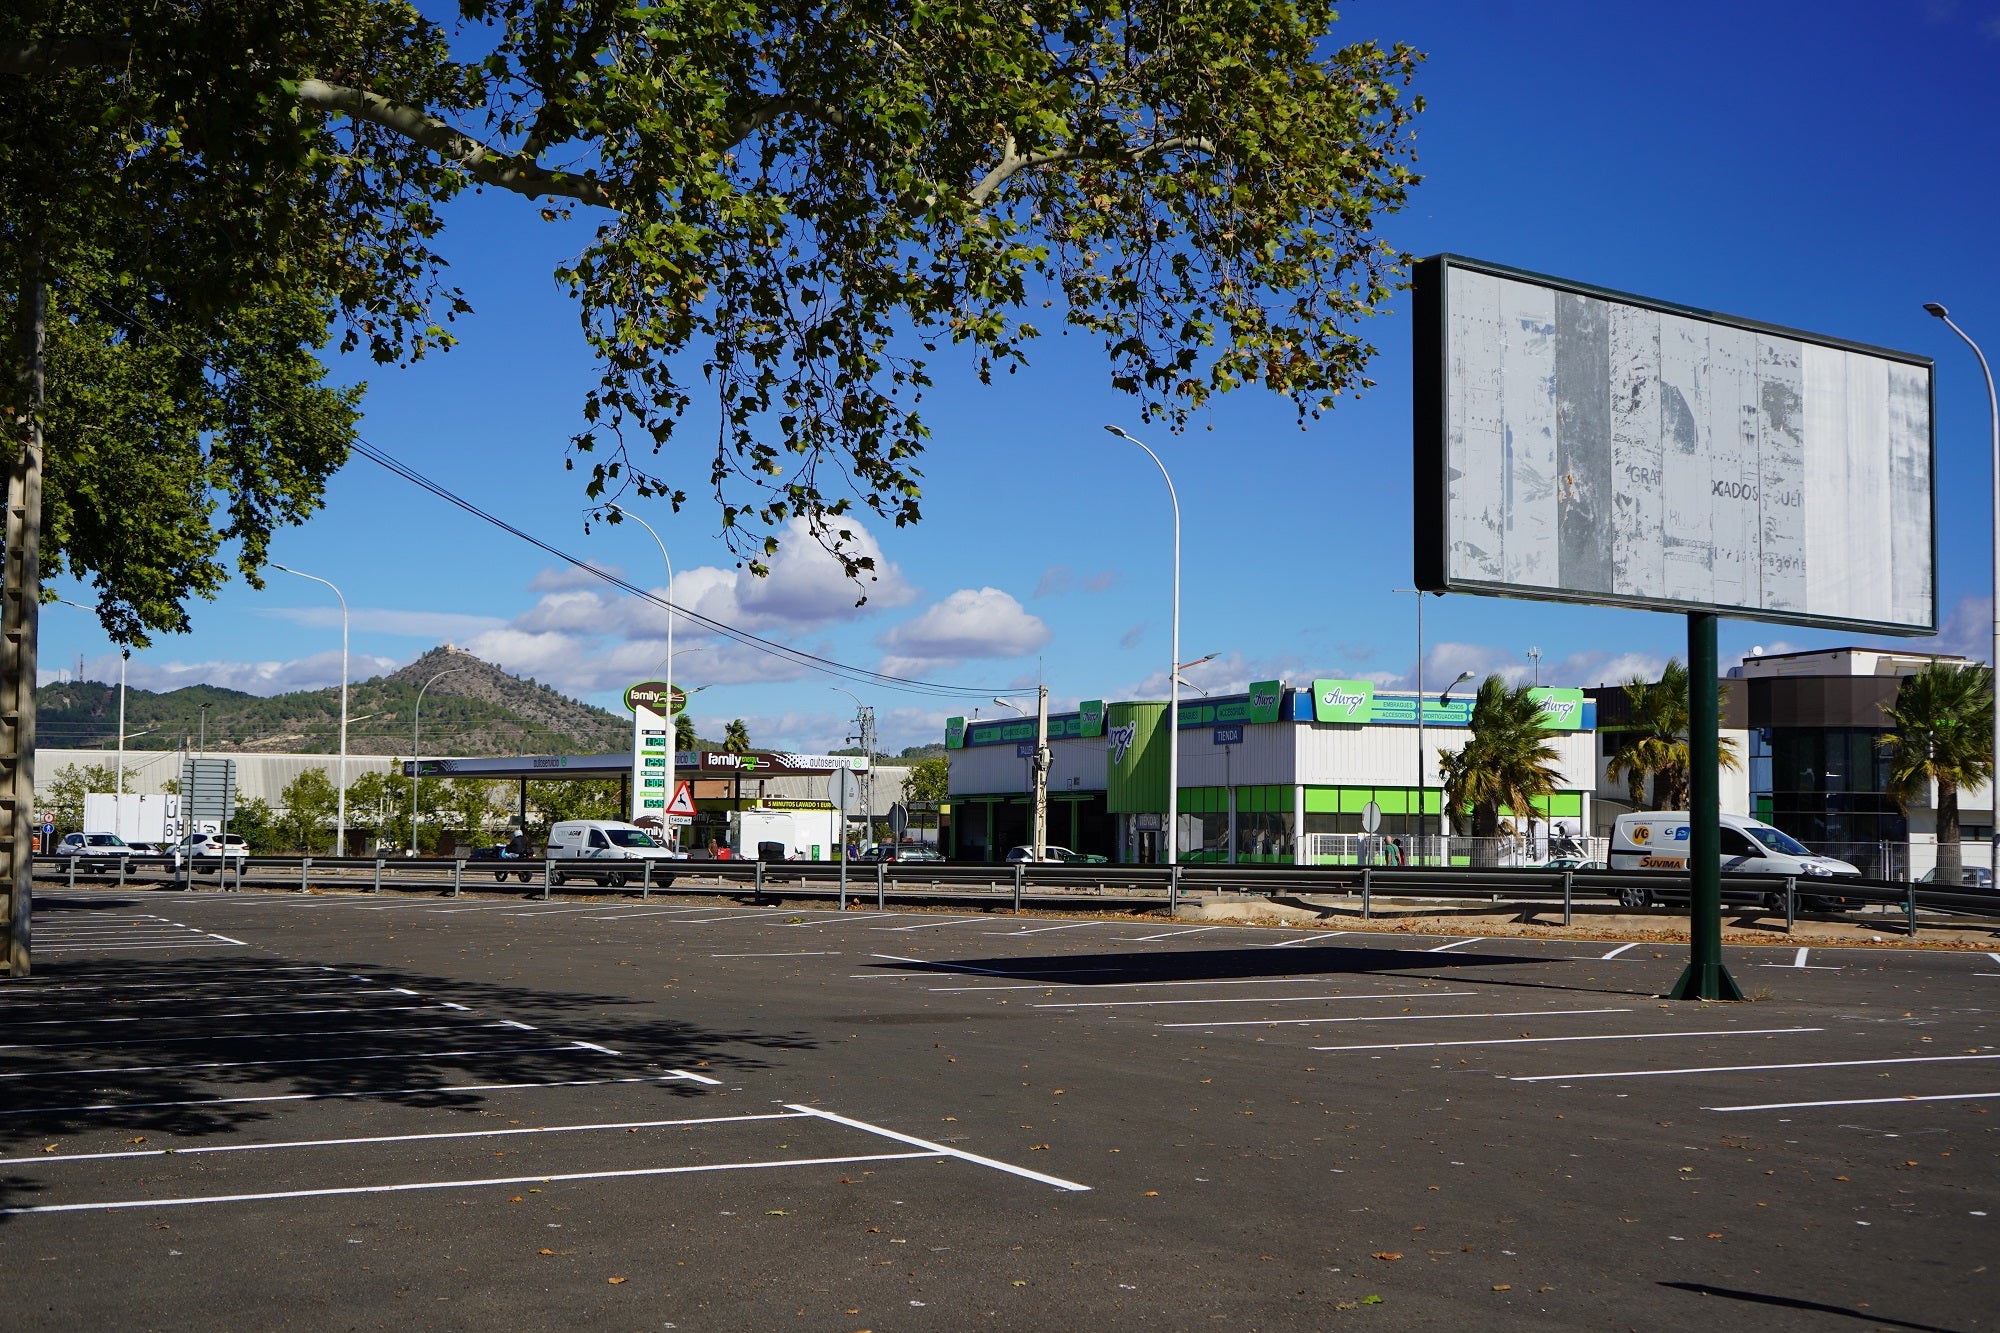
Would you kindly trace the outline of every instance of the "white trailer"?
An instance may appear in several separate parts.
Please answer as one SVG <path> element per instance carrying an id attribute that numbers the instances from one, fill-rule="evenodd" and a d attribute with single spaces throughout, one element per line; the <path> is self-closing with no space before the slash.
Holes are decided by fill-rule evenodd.
<path id="1" fill-rule="evenodd" d="M 783 847 L 783 859 L 821 861 L 838 859 L 840 849 L 840 812 L 831 809 L 786 811 L 754 809 L 729 813 L 729 841 L 732 852 L 741 859 L 757 859 L 767 844 Z"/>
<path id="2" fill-rule="evenodd" d="M 84 830 L 92 832 L 112 832 L 127 842 L 167 843 L 179 839 L 185 833 L 179 815 L 179 797 L 171 794 L 144 794 L 127 792 L 122 797 L 111 793 L 86 793 L 84 800 Z M 202 831 L 220 832 L 220 821 L 201 821 Z"/>

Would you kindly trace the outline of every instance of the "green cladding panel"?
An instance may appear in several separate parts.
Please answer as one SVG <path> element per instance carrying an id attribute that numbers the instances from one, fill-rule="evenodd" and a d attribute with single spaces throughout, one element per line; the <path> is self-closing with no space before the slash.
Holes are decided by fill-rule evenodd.
<path id="1" fill-rule="evenodd" d="M 1127 702 L 1111 704 L 1107 710 L 1107 808 L 1110 813 L 1163 813 L 1167 804 L 1168 746 L 1174 739 L 1165 726 L 1166 706 L 1158 703 Z"/>
<path id="2" fill-rule="evenodd" d="M 1076 735 L 1093 738 L 1103 735 L 1105 719 L 1105 703 L 1100 700 L 1086 700 L 1079 704 L 1078 726 Z"/>

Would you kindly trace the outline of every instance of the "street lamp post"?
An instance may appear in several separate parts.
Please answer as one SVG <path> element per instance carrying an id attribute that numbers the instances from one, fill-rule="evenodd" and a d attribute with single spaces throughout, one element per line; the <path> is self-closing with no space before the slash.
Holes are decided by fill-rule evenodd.
<path id="1" fill-rule="evenodd" d="M 1415 827 L 1417 839 L 1421 839 L 1426 818 L 1424 808 L 1427 790 L 1427 757 L 1424 716 L 1425 691 L 1423 674 L 1424 658 L 1424 643 L 1422 590 L 1398 588 L 1391 590 L 1399 594 L 1413 594 L 1417 597 L 1416 624 L 1416 709 L 1418 764 L 1418 798 Z M 1439 837 L 1444 836 L 1445 815 L 1441 798 L 1440 806 Z M 1421 854 L 1420 840 L 1414 850 Z"/>
<path id="2" fill-rule="evenodd" d="M 866 705 L 852 692 L 842 687 L 830 687 L 833 691 L 845 694 L 856 703 L 858 739 L 863 748 L 865 767 L 860 777 L 860 786 L 863 808 L 864 839 L 873 838 L 873 813 L 875 797 L 873 754 L 875 735 L 875 722 L 873 709 Z M 847 844 L 848 830 L 843 827 L 841 847 L 843 859 Z"/>
<path id="3" fill-rule="evenodd" d="M 608 502 L 607 507 L 644 528 L 655 540 L 667 573 L 666 616 L 666 631 L 668 690 L 666 719 L 669 733 L 666 751 L 665 793 L 666 799 L 661 814 L 661 832 L 670 844 L 673 840 L 670 806 L 677 791 L 676 772 L 677 757 L 675 748 L 672 668 L 674 629 L 674 571 L 663 540 L 652 526 L 643 519 L 615 502 Z M 635 804 L 641 802 L 643 798 L 634 793 Z"/>
<path id="4" fill-rule="evenodd" d="M 420 732 L 422 698 L 430 686 L 449 675 L 464 672 L 470 668 L 452 668 L 433 676 L 420 689 L 415 704 L 413 722 L 412 762 L 414 771 L 412 777 L 412 820 L 410 854 L 415 855 L 419 853 L 418 823 L 418 797 L 421 779 Z"/>
<path id="5" fill-rule="evenodd" d="M 347 789 L 347 760 L 349 681 L 349 639 L 350 623 L 347 605 L 340 589 L 329 580 L 273 562 L 270 568 L 322 584 L 334 592 L 342 610 L 342 652 L 339 754 L 336 840 L 333 853 L 336 857 L 345 854 L 345 842 Z"/>
<path id="6" fill-rule="evenodd" d="M 129 663 L 130 648 L 121 647 L 115 781 L 114 823 L 122 822 L 123 769 L 125 745 L 127 739 L 126 726 L 127 667 Z M 57 597 L 63 604 L 97 615 L 96 609 L 70 599 Z"/>
<path id="7" fill-rule="evenodd" d="M 1996 395 L 1994 379 L 1990 365 L 1978 344 L 1950 319 L 1946 307 L 1934 302 L 1923 305 L 1926 311 L 1942 321 L 1971 348 L 1980 365 L 1987 386 L 1992 437 L 1994 524 L 1993 666 L 1996 681 L 2000 681 L 2000 395 Z M 1991 866 L 1996 877 L 2000 877 L 2000 816 L 1996 816 L 1991 846 Z M 1989 800 L 2000 812 L 2000 770 L 1989 781 Z M 2000 763 L 2000 708 L 1996 708 L 1994 720 L 1994 759 Z"/>
<path id="8" fill-rule="evenodd" d="M 1105 425 L 1106 431 L 1139 447 L 1154 461 L 1167 485 L 1173 514 L 1173 544 L 1171 638 L 1169 665 L 1167 832 L 1168 863 L 1172 877 L 1170 881 L 1170 900 L 1177 898 L 1179 856 L 1178 795 L 1179 743 L 1178 732 L 1181 563 L 1181 518 L 1177 495 L 1171 476 L 1159 457 L 1151 448 L 1118 426 Z"/>

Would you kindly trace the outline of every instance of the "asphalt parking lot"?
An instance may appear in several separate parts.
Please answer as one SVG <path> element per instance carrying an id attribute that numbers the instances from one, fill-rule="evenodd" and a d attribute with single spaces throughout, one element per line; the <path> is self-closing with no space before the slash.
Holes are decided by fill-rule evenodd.
<path id="1" fill-rule="evenodd" d="M 11 1327 L 1005 1328 L 1573 1328 L 1976 1329 L 1996 1327 L 2000 954 L 1778 945 L 1728 950 L 1747 1005 L 1663 1003 L 1685 951 L 1642 942 L 1335 933 L 1165 921 L 747 907 L 734 902 L 560 902 L 74 890 L 37 897 L 37 974 L 0 984 L 0 1248 Z"/>

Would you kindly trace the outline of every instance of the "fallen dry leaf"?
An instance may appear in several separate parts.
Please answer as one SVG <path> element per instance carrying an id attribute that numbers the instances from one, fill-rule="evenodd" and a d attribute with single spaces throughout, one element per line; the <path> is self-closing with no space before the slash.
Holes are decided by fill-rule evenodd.
<path id="1" fill-rule="evenodd" d="M 628 1279 L 623 1276 L 615 1276 L 607 1279 L 608 1284 L 616 1285 L 625 1283 Z"/>
<path id="2" fill-rule="evenodd" d="M 1050 1145 L 1046 1143 L 1031 1145 L 1029 1151 L 1039 1151 L 1048 1150 Z"/>
<path id="3" fill-rule="evenodd" d="M 537 1251 L 538 1254 L 544 1256 L 552 1256 L 555 1252 L 549 1248 L 542 1248 Z"/>
<path id="4" fill-rule="evenodd" d="M 1401 1260 L 1404 1256 L 1402 1252 L 1396 1252 L 1384 1251 L 1382 1252 L 1375 1252 L 1372 1257 L 1385 1261 L 1394 1261 Z"/>
<path id="5" fill-rule="evenodd" d="M 1149 1190 L 1144 1192 L 1144 1197 L 1159 1197 L 1159 1192 L 1155 1190 Z"/>
<path id="6" fill-rule="evenodd" d="M 1491 1289 L 1497 1292 L 1502 1292 L 1511 1290 L 1511 1284 L 1502 1283 L 1500 1284 L 1494 1284 Z"/>

